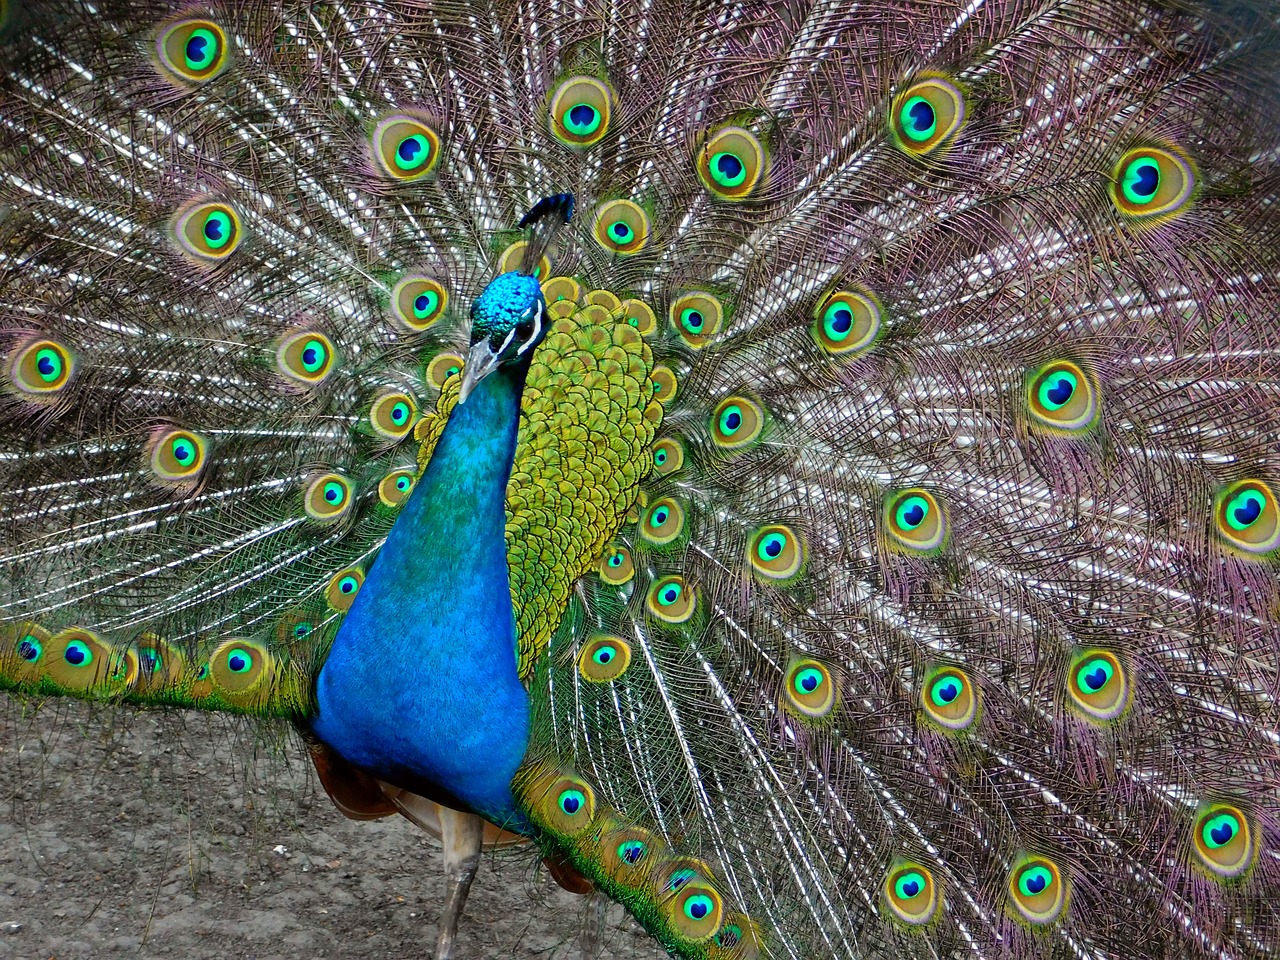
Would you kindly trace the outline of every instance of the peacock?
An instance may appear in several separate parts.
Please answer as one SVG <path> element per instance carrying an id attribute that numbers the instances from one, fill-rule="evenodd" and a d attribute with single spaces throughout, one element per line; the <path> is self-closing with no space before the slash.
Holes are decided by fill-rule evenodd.
<path id="1" fill-rule="evenodd" d="M 448 894 L 436 955 L 448 957 L 482 849 L 523 843 L 569 888 L 620 902 L 671 955 L 686 958 L 1256 958 L 1280 955 L 1280 6 L 1150 0 L 922 0 L 875 4 L 786 0 L 264 0 L 186 5 L 154 0 L 0 0 L 0 683 L 13 694 L 278 718 L 295 726 L 333 803 L 357 820 L 400 813 L 442 837 Z"/>

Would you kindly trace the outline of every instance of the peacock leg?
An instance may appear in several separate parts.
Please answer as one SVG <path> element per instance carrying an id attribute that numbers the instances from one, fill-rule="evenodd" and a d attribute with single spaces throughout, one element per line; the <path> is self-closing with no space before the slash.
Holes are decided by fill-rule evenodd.
<path id="1" fill-rule="evenodd" d="M 587 910 L 580 936 L 581 960 L 596 960 L 602 955 L 603 935 L 609 901 L 605 895 L 598 890 L 593 890 L 589 897 Z"/>
<path id="2" fill-rule="evenodd" d="M 459 922 L 481 858 L 484 822 L 479 816 L 454 810 L 442 806 L 438 808 L 441 839 L 445 860 L 446 898 L 440 919 L 436 955 L 437 960 L 450 960 Z"/>

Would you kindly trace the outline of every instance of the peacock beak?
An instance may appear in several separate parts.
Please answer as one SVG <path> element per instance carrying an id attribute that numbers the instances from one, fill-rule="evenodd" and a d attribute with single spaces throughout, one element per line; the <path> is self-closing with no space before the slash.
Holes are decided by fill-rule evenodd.
<path id="1" fill-rule="evenodd" d="M 499 364 L 499 356 L 487 339 L 481 339 L 472 346 L 463 367 L 458 405 L 463 405 L 472 389 L 483 379 L 495 370 Z"/>

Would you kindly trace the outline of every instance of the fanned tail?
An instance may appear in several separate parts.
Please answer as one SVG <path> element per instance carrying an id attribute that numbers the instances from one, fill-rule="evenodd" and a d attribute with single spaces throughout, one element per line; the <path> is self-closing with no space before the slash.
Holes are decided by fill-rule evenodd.
<path id="1" fill-rule="evenodd" d="M 143 5 L 11 10 L 0 122 L 0 334 L 7 359 L 0 402 L 1 682 L 10 687 L 305 718 L 317 665 L 426 456 L 456 391 L 466 303 L 495 272 L 538 270 L 555 331 L 536 364 L 508 505 L 513 600 L 536 719 L 519 793 L 546 846 L 631 910 L 670 950 L 687 957 L 1268 957 L 1280 946 L 1280 707 L 1280 331 L 1280 98 L 1276 94 L 1277 11 L 1090 0 L 862 7 L 834 4 L 420 6 L 386 1 L 339 7 L 232 6 L 205 13 Z M 577 197 L 574 220 L 556 199 L 529 237 L 509 226 L 553 189 Z"/>

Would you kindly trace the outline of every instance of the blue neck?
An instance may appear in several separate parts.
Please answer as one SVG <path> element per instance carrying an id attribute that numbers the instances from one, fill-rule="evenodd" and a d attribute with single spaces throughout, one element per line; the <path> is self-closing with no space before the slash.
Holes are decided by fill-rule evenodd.
<path id="1" fill-rule="evenodd" d="M 514 624 L 505 541 L 505 497 L 515 449 L 527 363 L 499 369 L 478 383 L 464 404 L 455 408 L 429 463 L 393 527 L 341 627 L 317 681 L 318 714 L 313 721 L 313 732 L 349 761 L 390 782 L 505 823 L 518 816 L 509 784 L 527 749 L 530 710 L 528 696 L 517 675 Z"/>

